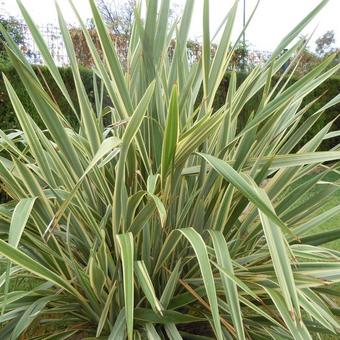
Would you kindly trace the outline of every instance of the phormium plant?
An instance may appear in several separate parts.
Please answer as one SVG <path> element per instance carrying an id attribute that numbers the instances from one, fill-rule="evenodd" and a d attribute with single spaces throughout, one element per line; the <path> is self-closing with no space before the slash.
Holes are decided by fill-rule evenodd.
<path id="1" fill-rule="evenodd" d="M 93 0 L 89 0 L 102 50 L 100 56 L 80 16 L 78 18 L 95 64 L 94 71 L 95 102 L 92 106 L 82 83 L 69 31 L 58 6 L 59 22 L 73 75 L 80 109 L 72 100 L 43 39 L 23 5 L 17 1 L 50 72 L 80 123 L 80 130 L 73 129 L 10 37 L 2 30 L 7 42 L 7 52 L 46 128 L 40 130 L 18 98 L 13 84 L 4 80 L 22 131 L 0 131 L 0 177 L 3 188 L 12 200 L 0 206 L 0 252 L 1 258 L 0 339 L 61 339 L 93 338 L 106 339 L 199 339 L 246 339 L 308 339 L 325 332 L 336 334 L 339 330 L 334 299 L 338 294 L 331 284 L 340 281 L 340 253 L 323 247 L 324 243 L 339 238 L 338 230 L 314 235 L 313 230 L 340 211 L 340 206 L 316 214 L 339 187 L 340 181 L 327 182 L 325 176 L 339 167 L 339 147 L 321 153 L 317 148 L 323 140 L 338 135 L 339 131 L 331 132 L 332 123 L 328 124 L 296 153 L 291 151 L 328 108 L 340 102 L 340 94 L 305 120 L 304 115 L 310 104 L 302 105 L 303 98 L 339 69 L 339 65 L 328 69 L 332 55 L 293 84 L 288 81 L 306 41 L 295 38 L 328 1 L 323 1 L 283 39 L 268 62 L 253 69 L 241 85 L 236 86 L 237 74 L 233 72 L 224 105 L 215 108 L 214 97 L 238 43 L 230 41 L 238 3 L 234 3 L 225 19 L 216 51 L 211 55 L 212 38 L 209 31 L 209 0 L 204 1 L 202 58 L 197 63 L 187 59 L 186 46 L 194 1 L 187 0 L 180 20 L 169 28 L 169 0 L 148 0 L 145 16 L 139 3 L 135 10 L 135 20 L 130 40 L 127 67 L 122 67 L 109 34 Z M 242 127 L 237 123 L 246 103 L 257 93 L 262 93 L 261 100 Z M 272 89 L 270 80 L 281 71 L 287 61 L 291 62 Z M 168 48 L 175 35 L 175 52 L 169 57 Z M 103 95 L 110 96 L 111 107 L 103 107 Z M 318 196 L 311 194 L 314 187 L 319 187 Z"/>

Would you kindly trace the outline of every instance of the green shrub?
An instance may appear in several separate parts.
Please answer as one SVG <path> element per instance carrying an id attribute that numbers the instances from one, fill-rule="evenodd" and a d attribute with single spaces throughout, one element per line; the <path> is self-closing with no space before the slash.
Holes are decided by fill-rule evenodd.
<path id="1" fill-rule="evenodd" d="M 303 40 L 286 49 L 328 1 L 323 1 L 293 30 L 287 35 L 266 64 L 253 70 L 238 86 L 236 72 L 232 74 L 223 105 L 216 107 L 216 93 L 233 55 L 230 39 L 237 10 L 237 1 L 230 11 L 216 51 L 212 59 L 209 29 L 209 1 L 204 1 L 202 60 L 196 63 L 187 61 L 186 48 L 194 1 L 187 0 L 177 31 L 176 47 L 172 58 L 167 58 L 172 36 L 168 31 L 169 1 L 149 0 L 145 22 L 141 17 L 141 7 L 136 8 L 126 71 L 120 64 L 112 42 L 93 0 L 89 1 L 102 46 L 103 61 L 99 55 L 85 26 L 81 21 L 102 86 L 95 86 L 93 106 L 81 77 L 67 27 L 58 7 L 58 17 L 71 65 L 77 99 L 71 94 L 23 6 L 18 2 L 45 59 L 48 69 L 81 126 L 74 126 L 44 88 L 31 67 L 7 36 L 8 54 L 44 126 L 40 128 L 28 111 L 29 105 L 21 102 L 16 92 L 17 84 L 4 76 L 7 91 L 22 131 L 1 135 L 0 180 L 11 201 L 0 205 L 0 268 L 5 268 L 0 278 L 1 339 L 34 338 L 167 339 L 195 339 L 197 334 L 207 339 L 310 339 L 323 333 L 337 334 L 339 330 L 334 299 L 338 294 L 333 284 L 340 282 L 340 257 L 338 252 L 323 247 L 323 243 L 340 238 L 338 232 L 312 233 L 317 227 L 340 212 L 339 206 L 321 212 L 334 192 L 339 189 L 339 179 L 329 184 L 325 176 L 334 171 L 338 176 L 340 153 L 338 145 L 331 151 L 317 151 L 332 127 L 329 123 L 294 153 L 296 146 L 323 114 L 325 109 L 340 103 L 340 94 L 304 120 L 308 110 L 307 96 L 337 71 L 340 67 L 328 68 L 335 56 L 330 57 L 297 81 L 289 83 L 278 73 L 290 58 L 304 46 Z M 105 90 L 113 104 L 108 108 L 103 102 Z M 254 109 L 244 116 L 250 103 Z M 316 196 L 310 191 L 319 187 Z"/>

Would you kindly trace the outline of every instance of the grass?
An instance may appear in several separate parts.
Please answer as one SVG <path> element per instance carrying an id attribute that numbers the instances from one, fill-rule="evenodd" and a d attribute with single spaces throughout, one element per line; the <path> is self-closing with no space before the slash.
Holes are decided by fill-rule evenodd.
<path id="1" fill-rule="evenodd" d="M 340 229 L 340 215 L 338 214 L 327 221 L 323 223 L 318 227 L 306 235 L 315 234 L 336 229 Z M 340 205 L 340 190 L 338 190 L 332 195 L 331 195 L 327 202 L 323 204 L 321 208 L 315 211 L 314 215 L 316 216 L 336 206 Z M 321 193 L 322 187 L 321 189 L 322 184 L 319 184 L 311 189 L 303 198 L 296 202 L 296 205 L 300 204 L 305 201 L 306 201 L 312 197 Z M 324 177 L 323 181 L 334 182 L 340 179 L 340 174 L 337 172 L 331 172 Z M 340 251 L 340 239 L 324 244 L 323 246 L 335 250 Z M 312 177 L 307 175 L 303 180 L 307 180 Z M 300 183 L 296 183 L 297 185 Z"/>
<path id="2" fill-rule="evenodd" d="M 336 229 L 340 229 L 340 216 L 338 215 L 332 218 L 321 225 L 309 234 L 319 233 Z M 330 198 L 328 202 L 324 205 L 323 205 L 321 209 L 315 213 L 316 215 L 334 207 L 340 204 L 340 190 L 337 190 Z M 340 238 L 338 240 L 327 243 L 323 245 L 325 247 L 339 251 L 340 251 Z M 340 175 L 336 171 L 325 176 L 325 181 L 334 182 L 340 179 Z M 317 186 L 311 190 L 308 194 L 306 194 L 303 200 L 307 200 L 320 192 L 320 187 Z M 338 336 L 328 335 L 323 335 L 322 338 L 324 340 L 334 340 L 338 339 Z M 335 284 L 334 287 L 340 290 L 340 284 Z M 306 180 L 309 178 L 307 176 Z"/>
<path id="3" fill-rule="evenodd" d="M 316 230 L 316 232 L 321 232 L 329 230 L 338 229 L 340 229 L 340 216 L 338 215 L 332 218 L 328 221 L 324 223 L 319 227 Z M 334 207 L 335 206 L 340 205 L 340 190 L 338 190 L 331 198 L 328 203 L 324 206 L 323 206 L 321 210 L 322 212 Z M 340 251 L 340 239 L 326 244 L 324 246 Z M 327 180 L 332 181 L 339 180 L 340 176 L 339 174 L 333 173 L 325 177 Z M 318 192 L 318 190 L 314 188 L 314 191 Z"/>

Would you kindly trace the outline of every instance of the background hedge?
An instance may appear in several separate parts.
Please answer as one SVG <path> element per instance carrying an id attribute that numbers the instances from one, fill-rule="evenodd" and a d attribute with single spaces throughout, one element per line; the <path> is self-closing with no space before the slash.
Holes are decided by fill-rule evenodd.
<path id="1" fill-rule="evenodd" d="M 73 126 L 77 125 L 77 120 L 71 109 L 52 77 L 49 73 L 46 67 L 36 67 L 34 69 L 45 88 L 49 91 L 66 117 Z M 10 66 L 0 68 L 0 73 L 4 73 L 14 87 L 27 112 L 33 117 L 40 127 L 43 127 L 42 123 L 18 75 L 14 68 Z M 3 77 L 0 77 L 0 129 L 4 130 L 13 129 L 21 129 L 15 115 L 4 84 Z M 60 72 L 73 101 L 77 108 L 78 104 L 76 98 L 76 93 L 72 73 L 70 68 L 60 68 Z M 81 75 L 87 92 L 90 96 L 93 100 L 93 78 L 92 71 L 85 69 L 81 69 Z"/>
<path id="2" fill-rule="evenodd" d="M 314 113 L 337 95 L 340 93 L 340 76 L 335 76 L 330 78 L 313 91 L 307 96 L 305 98 L 303 104 L 309 103 L 320 97 L 310 108 L 305 115 L 305 118 Z M 296 148 L 297 150 L 309 140 L 328 123 L 333 120 L 335 120 L 331 130 L 340 130 L 340 118 L 338 117 L 340 113 L 340 104 L 337 104 L 326 111 L 310 130 L 303 138 L 300 143 Z M 244 118 L 239 121 L 246 123 L 249 114 L 256 110 L 261 100 L 262 93 L 259 91 L 245 107 L 245 111 L 241 113 Z M 226 76 L 222 82 L 217 94 L 215 106 L 219 107 L 224 104 L 227 90 L 228 88 L 229 76 Z M 320 150 L 329 150 L 340 143 L 340 137 L 336 137 L 324 141 L 321 145 Z M 238 86 L 246 78 L 247 74 L 238 73 L 237 80 Z M 291 78 L 290 83 L 294 82 L 299 78 Z M 278 78 L 274 79 L 274 83 L 271 85 L 274 86 L 275 82 Z"/>
<path id="3" fill-rule="evenodd" d="M 316 89 L 308 96 L 304 100 L 309 103 L 320 96 L 322 96 L 311 108 L 307 114 L 312 114 L 339 93 L 340 85 L 340 77 L 338 76 L 329 79 Z M 50 91 L 63 112 L 72 125 L 78 124 L 74 116 L 71 109 L 59 90 L 48 71 L 45 67 L 34 67 L 39 78 L 48 85 Z M 4 130 L 20 128 L 15 116 L 13 109 L 8 97 L 2 77 L 0 79 L 0 129 Z M 10 66 L 0 68 L 0 73 L 4 73 L 14 86 L 18 95 L 27 111 L 32 115 L 39 125 L 42 124 L 37 114 L 33 105 L 28 97 L 24 88 L 14 68 Z M 303 142 L 308 140 L 330 121 L 336 118 L 340 111 L 340 103 L 328 110 L 312 129 L 304 138 Z M 61 68 L 60 72 L 75 104 L 77 105 L 76 95 L 73 80 L 72 73 L 69 68 Z M 228 87 L 229 76 L 227 75 L 223 81 L 218 91 L 215 103 L 215 109 L 223 105 Z M 93 100 L 93 87 L 92 72 L 84 68 L 81 73 L 86 90 Z M 245 123 L 249 113 L 255 110 L 260 102 L 261 94 L 259 92 L 248 104 L 243 114 Z M 340 142 L 340 137 L 324 141 L 322 145 L 322 150 L 328 150 Z M 332 130 L 340 130 L 340 119 L 337 119 L 333 126 Z M 238 84 L 245 80 L 246 74 L 238 73 Z M 297 79 L 292 79 L 291 82 L 295 81 Z"/>

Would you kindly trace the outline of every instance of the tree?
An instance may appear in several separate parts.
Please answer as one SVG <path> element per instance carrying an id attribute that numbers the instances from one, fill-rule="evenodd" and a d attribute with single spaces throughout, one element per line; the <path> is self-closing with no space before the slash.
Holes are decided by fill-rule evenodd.
<path id="1" fill-rule="evenodd" d="M 124 36 L 128 39 L 131 33 L 134 16 L 134 8 L 136 8 L 136 0 L 97 0 L 97 5 L 106 23 L 114 35 Z M 182 6 L 175 2 L 174 2 L 170 8 L 169 17 L 169 24 L 171 25 L 181 12 Z"/>
<path id="2" fill-rule="evenodd" d="M 10 35 L 17 45 L 22 46 L 24 45 L 25 37 L 23 27 L 19 20 L 12 16 L 8 16 L 0 15 L 0 23 L 1 25 L 7 32 Z M 0 63 L 5 63 L 7 62 L 7 58 L 4 43 L 3 43 L 5 40 L 3 35 L 0 31 Z"/>
<path id="3" fill-rule="evenodd" d="M 109 33 L 111 38 L 114 42 L 119 57 L 122 64 L 126 66 L 129 42 L 132 30 L 134 18 L 134 10 L 136 7 L 136 0 L 127 0 L 123 1 L 115 0 L 96 0 L 98 8 L 101 13 L 104 20 L 109 29 Z M 94 62 L 84 36 L 82 30 L 77 27 L 72 27 L 70 31 L 78 62 L 83 66 L 90 68 L 94 65 Z M 102 52 L 99 39 L 95 27 L 93 20 L 89 19 L 87 22 L 88 31 L 96 48 L 100 56 L 102 56 Z M 188 52 L 192 60 L 199 57 L 201 48 L 198 42 L 191 40 L 188 46 Z M 169 25 L 171 26 L 175 21 L 179 15 L 181 8 L 180 4 L 174 3 L 170 9 L 169 14 Z M 170 58 L 175 46 L 175 40 L 173 39 L 169 53 Z"/>
<path id="4" fill-rule="evenodd" d="M 316 43 L 316 53 L 321 57 L 334 52 L 335 50 L 334 43 L 335 45 L 335 34 L 333 30 L 329 31 L 328 31 L 318 38 L 315 43 Z"/>
<path id="5" fill-rule="evenodd" d="M 136 0 L 116 1 L 118 0 L 97 0 L 97 4 L 100 11 L 106 23 L 109 27 L 113 34 L 117 36 L 122 36 L 128 39 L 131 33 L 134 14 L 134 9 L 136 5 Z"/>
<path id="6" fill-rule="evenodd" d="M 92 57 L 91 52 L 86 41 L 83 31 L 77 27 L 73 27 L 69 30 L 77 59 L 79 64 L 87 68 L 90 68 L 94 66 L 94 61 Z M 114 41 L 117 53 L 123 65 L 125 65 L 127 56 L 128 46 L 128 41 L 124 36 L 115 34 L 110 31 L 110 38 Z M 103 53 L 99 37 L 96 30 L 89 24 L 88 32 L 97 51 L 100 57 L 103 57 Z"/>
<path id="7" fill-rule="evenodd" d="M 38 58 L 37 54 L 28 47 L 26 39 L 27 27 L 19 20 L 15 16 L 10 16 L 0 15 L 0 26 L 2 26 L 13 40 L 19 47 L 25 56 L 32 62 L 37 62 Z M 9 63 L 9 59 L 7 55 L 4 43 L 5 38 L 0 31 L 0 64 L 5 65 Z"/>
<path id="8" fill-rule="evenodd" d="M 98 8 L 101 13 L 104 20 L 109 29 L 110 38 L 114 41 L 119 58 L 123 65 L 125 65 L 127 57 L 129 40 L 131 34 L 134 15 L 134 9 L 136 5 L 136 0 L 117 1 L 115 0 L 97 0 L 97 4 Z M 93 59 L 82 30 L 77 27 L 71 27 L 70 32 L 78 62 L 83 66 L 90 68 L 94 65 Z M 93 20 L 91 19 L 86 22 L 88 31 L 99 54 L 102 58 L 102 51 L 98 35 L 97 34 Z"/>

